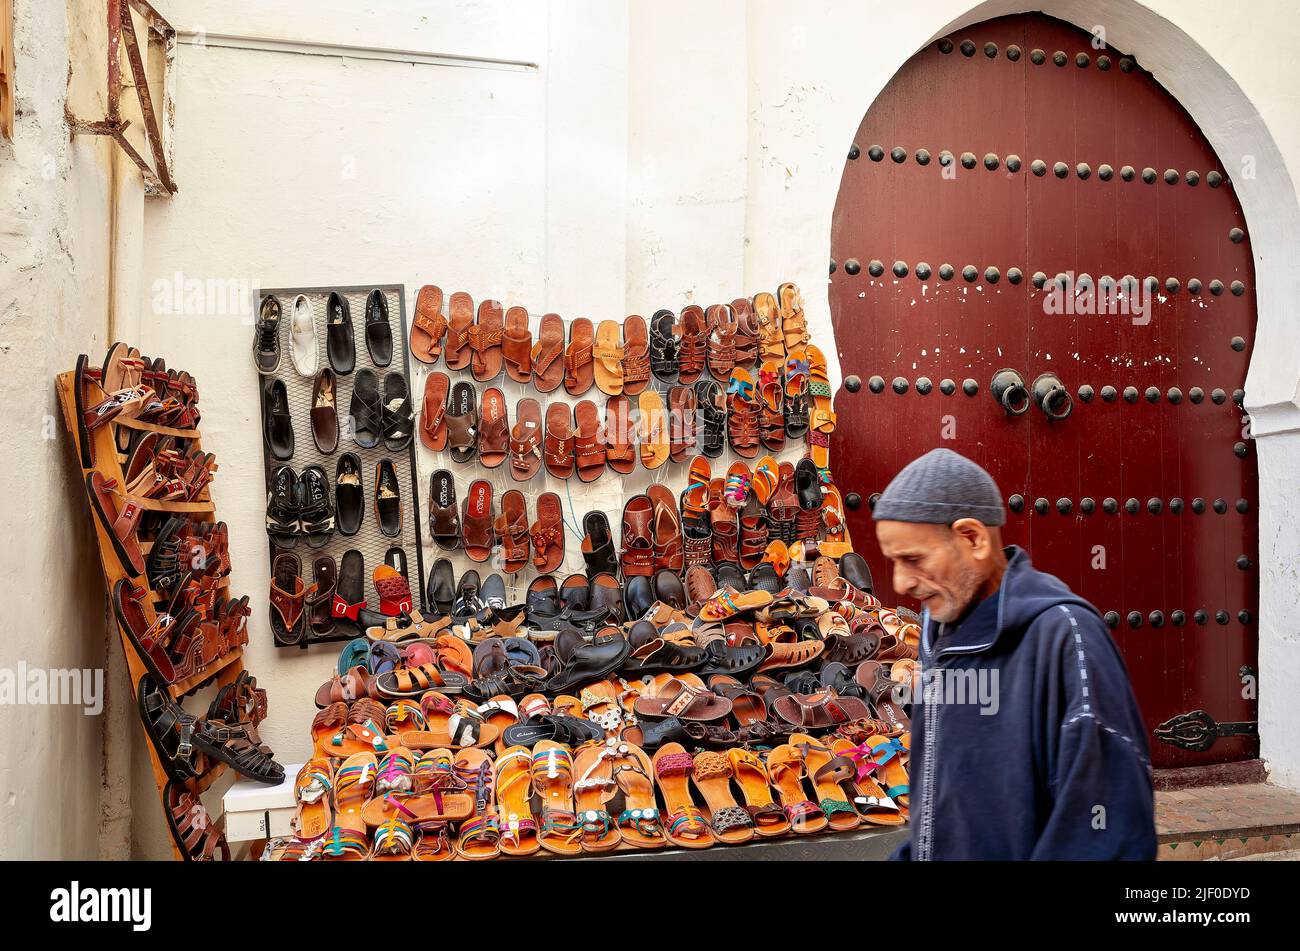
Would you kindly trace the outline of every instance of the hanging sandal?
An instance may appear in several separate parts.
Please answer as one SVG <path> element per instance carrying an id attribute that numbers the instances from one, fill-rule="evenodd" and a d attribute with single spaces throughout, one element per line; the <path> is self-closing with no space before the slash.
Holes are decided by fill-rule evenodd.
<path id="1" fill-rule="evenodd" d="M 762 365 L 759 375 L 759 432 L 762 445 L 773 453 L 784 449 L 787 423 L 783 381 L 780 365 L 773 361 L 768 361 Z"/>
<path id="2" fill-rule="evenodd" d="M 548 393 L 557 389 L 564 383 L 565 369 L 564 357 L 565 347 L 565 333 L 563 321 L 557 314 L 548 313 L 541 319 L 538 338 L 531 355 L 531 366 L 534 385 L 539 392 Z"/>
<path id="3" fill-rule="evenodd" d="M 597 328 L 593 353 L 593 368 L 595 384 L 601 392 L 611 396 L 621 394 L 624 388 L 623 367 L 625 356 L 625 349 L 621 341 L 621 326 L 614 320 L 602 320 Z"/>
<path id="4" fill-rule="evenodd" d="M 589 400 L 580 400 L 574 408 L 576 430 L 574 438 L 574 448 L 576 468 L 579 479 L 585 483 L 594 482 L 606 469 L 606 442 L 595 404 Z"/>
<path id="5" fill-rule="evenodd" d="M 679 380 L 682 384 L 692 384 L 699 379 L 705 370 L 707 353 L 708 325 L 704 310 L 697 305 L 689 305 L 680 312 L 680 342 L 678 354 Z"/>
<path id="6" fill-rule="evenodd" d="M 662 398 L 657 390 L 652 388 L 644 391 L 638 396 L 639 415 L 638 438 L 641 462 L 643 467 L 649 470 L 657 469 L 669 460 L 670 455 L 669 430 Z"/>
<path id="7" fill-rule="evenodd" d="M 653 316 L 650 322 L 650 367 L 655 378 L 665 383 L 676 383 L 679 377 L 679 346 L 675 316 L 670 310 L 659 310 Z"/>
<path id="8" fill-rule="evenodd" d="M 435 364 L 442 352 L 442 341 L 447 329 L 447 319 L 442 315 L 443 293 L 441 289 L 432 285 L 424 285 L 418 292 L 410 336 L 410 348 L 413 356 L 422 363 Z"/>
<path id="9" fill-rule="evenodd" d="M 624 356 L 622 363 L 623 384 L 622 392 L 631 395 L 637 395 L 649 385 L 651 375 L 650 346 L 646 322 L 641 316 L 632 315 L 627 317 L 623 324 Z"/>
<path id="10" fill-rule="evenodd" d="M 571 410 L 568 404 L 561 401 L 553 401 L 547 406 L 545 431 L 543 439 L 543 458 L 548 472 L 557 479 L 566 479 L 573 474 L 574 468 L 575 437 L 573 432 Z"/>
<path id="11" fill-rule="evenodd" d="M 542 464 L 542 442 L 543 436 L 540 407 L 536 399 L 522 398 L 517 403 L 515 424 L 510 434 L 509 447 L 511 478 L 518 483 L 527 481 L 537 474 Z"/>
<path id="12" fill-rule="evenodd" d="M 471 351 L 471 368 L 473 377 L 481 383 L 494 379 L 501 374 L 503 359 L 501 350 L 504 334 L 502 305 L 499 301 L 488 299 L 480 302 L 477 311 L 477 321 L 467 329 L 469 346 Z"/>
<path id="13" fill-rule="evenodd" d="M 736 365 L 736 337 L 738 329 L 737 318 L 726 304 L 716 304 L 709 307 L 707 313 L 707 324 L 709 328 L 709 335 L 707 345 L 707 364 L 709 373 L 716 379 L 725 383 Z"/>
<path id="14" fill-rule="evenodd" d="M 470 344 L 470 331 L 474 324 L 474 302 L 468 293 L 458 291 L 451 295 L 448 305 L 448 325 L 445 336 L 444 362 L 449 370 L 462 370 L 469 366 L 472 356 Z"/>
<path id="15" fill-rule="evenodd" d="M 759 342 L 757 358 L 760 364 L 769 360 L 783 361 L 785 357 L 784 339 L 780 323 L 779 309 L 776 299 L 771 293 L 762 292 L 753 296 L 753 322 L 757 329 Z"/>
<path id="16" fill-rule="evenodd" d="M 526 506 L 523 494 L 517 490 L 508 490 L 503 495 L 501 501 L 501 514 L 495 519 L 495 529 L 503 560 L 503 570 L 509 574 L 515 574 L 521 571 L 527 566 L 530 554 Z"/>
<path id="17" fill-rule="evenodd" d="M 584 395 L 594 384 L 594 368 L 593 355 L 594 329 L 591 321 L 586 318 L 575 318 L 570 322 L 569 340 L 564 359 L 564 383 L 566 391 L 573 396 Z"/>
<path id="18" fill-rule="evenodd" d="M 534 550 L 533 563 L 540 573 L 547 574 L 557 570 L 564 561 L 564 526 L 561 504 L 558 494 L 548 491 L 538 497 L 536 505 L 538 518 L 530 530 L 530 539 Z"/>
<path id="19" fill-rule="evenodd" d="M 619 475 L 629 475 L 635 470 L 638 454 L 634 442 L 634 434 L 631 419 L 631 402 L 626 394 L 609 398 L 606 405 L 605 420 L 603 432 L 605 440 L 605 461 L 610 469 Z"/>

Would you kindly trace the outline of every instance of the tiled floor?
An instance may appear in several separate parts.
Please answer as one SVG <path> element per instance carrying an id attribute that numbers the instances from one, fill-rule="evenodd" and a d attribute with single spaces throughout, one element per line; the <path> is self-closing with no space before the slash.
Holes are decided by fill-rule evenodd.
<path id="1" fill-rule="evenodd" d="M 1156 792 L 1156 818 L 1159 860 L 1182 860 L 1229 859 L 1300 849 L 1300 793 L 1268 784 L 1240 784 Z"/>

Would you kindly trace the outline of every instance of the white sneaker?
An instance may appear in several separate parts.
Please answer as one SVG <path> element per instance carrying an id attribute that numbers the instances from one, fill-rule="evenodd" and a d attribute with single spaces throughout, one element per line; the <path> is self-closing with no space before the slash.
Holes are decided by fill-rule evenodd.
<path id="1" fill-rule="evenodd" d="M 304 295 L 297 295 L 291 308 L 290 331 L 290 347 L 292 361 L 299 375 L 310 378 L 314 377 L 318 368 L 318 346 L 314 318 L 310 303 Z"/>

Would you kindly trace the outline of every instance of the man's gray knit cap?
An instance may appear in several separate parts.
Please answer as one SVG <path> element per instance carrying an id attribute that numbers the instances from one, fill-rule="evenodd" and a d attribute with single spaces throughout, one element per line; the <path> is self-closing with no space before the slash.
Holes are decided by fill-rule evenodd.
<path id="1" fill-rule="evenodd" d="M 1005 514 L 999 489 L 991 475 L 976 463 L 948 449 L 938 448 L 911 462 L 899 472 L 876 501 L 872 514 L 874 520 L 949 525 L 962 518 L 973 518 L 988 526 L 1002 526 L 1005 522 Z"/>

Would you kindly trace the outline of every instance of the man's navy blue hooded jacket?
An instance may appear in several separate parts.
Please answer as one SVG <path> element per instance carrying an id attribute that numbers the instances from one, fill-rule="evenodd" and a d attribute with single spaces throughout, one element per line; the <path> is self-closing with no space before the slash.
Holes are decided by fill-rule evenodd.
<path id="1" fill-rule="evenodd" d="M 906 860 L 1154 859 L 1156 847 L 1152 777 L 1144 726 L 1121 658 L 1098 612 L 1053 576 L 1034 570 L 1026 552 L 1012 545 L 999 591 L 982 601 L 958 625 L 938 625 L 925 616 L 920 652 L 923 679 L 913 696 L 910 771 L 910 840 L 893 857 Z M 946 690 L 946 701 L 959 697 L 952 688 L 974 684 L 980 676 L 986 689 L 995 685 L 996 712 L 985 715 L 970 689 L 965 703 L 934 702 L 931 691 Z"/>

